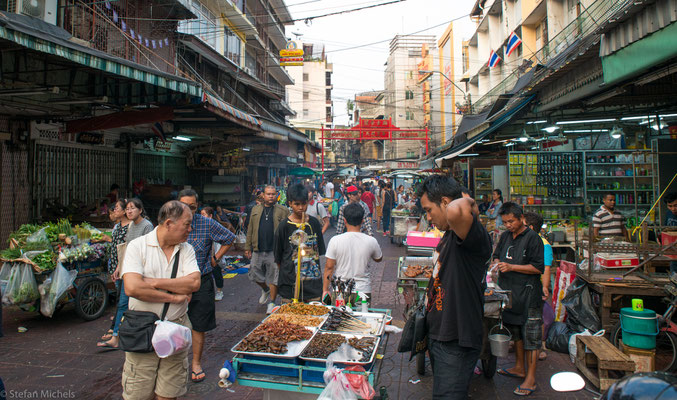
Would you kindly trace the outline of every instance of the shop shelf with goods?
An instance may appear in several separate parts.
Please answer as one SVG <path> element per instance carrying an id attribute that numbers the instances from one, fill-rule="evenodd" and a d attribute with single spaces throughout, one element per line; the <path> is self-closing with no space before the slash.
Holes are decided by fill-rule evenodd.
<path id="1" fill-rule="evenodd" d="M 475 168 L 474 171 L 473 181 L 474 183 L 474 195 L 476 199 L 481 199 L 482 195 L 488 195 L 491 199 L 491 194 L 494 188 L 493 185 L 492 172 L 492 168 Z"/>
<path id="2" fill-rule="evenodd" d="M 603 204 L 603 197 L 610 192 L 616 196 L 616 206 L 627 218 L 631 218 L 637 223 L 643 219 L 649 211 L 656 198 L 657 178 L 657 155 L 651 150 L 591 150 L 585 152 L 585 185 L 587 209 L 592 213 Z"/>
<path id="3" fill-rule="evenodd" d="M 510 185 L 510 199 L 524 206 L 525 210 L 540 213 L 545 219 L 552 220 L 567 219 L 571 217 L 581 217 L 584 211 L 583 174 L 583 154 L 579 152 L 510 152 L 509 157 Z"/>

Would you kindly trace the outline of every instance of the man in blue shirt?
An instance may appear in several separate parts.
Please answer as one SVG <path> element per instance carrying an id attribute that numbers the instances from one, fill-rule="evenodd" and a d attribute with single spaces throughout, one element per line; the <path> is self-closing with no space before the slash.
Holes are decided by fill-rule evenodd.
<path id="1" fill-rule="evenodd" d="M 201 274 L 201 282 L 200 289 L 192 295 L 188 310 L 188 314 L 192 327 L 193 356 L 191 372 L 191 380 L 196 383 L 204 380 L 206 376 L 201 367 L 201 359 L 204 343 L 205 332 L 212 330 L 216 327 L 215 308 L 215 296 L 212 269 L 230 248 L 235 239 L 235 235 L 213 219 L 207 218 L 196 212 L 198 208 L 198 195 L 193 189 L 183 189 L 178 196 L 179 200 L 190 208 L 193 214 L 190 233 L 187 242 L 192 245 Z M 221 244 L 221 248 L 212 257 L 211 250 L 214 242 Z"/>

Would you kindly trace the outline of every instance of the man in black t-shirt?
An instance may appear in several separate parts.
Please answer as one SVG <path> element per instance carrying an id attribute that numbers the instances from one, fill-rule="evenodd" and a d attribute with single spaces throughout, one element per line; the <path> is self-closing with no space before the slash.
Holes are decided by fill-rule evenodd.
<path id="1" fill-rule="evenodd" d="M 544 246 L 542 240 L 538 234 L 523 224 L 521 207 L 511 202 L 507 202 L 502 205 L 499 216 L 508 231 L 502 234 L 494 253 L 494 263 L 499 272 L 498 284 L 502 289 L 512 291 L 512 307 L 503 311 L 503 320 L 510 331 L 515 342 L 516 363 L 512 369 L 499 369 L 498 373 L 506 376 L 524 378 L 523 382 L 515 389 L 514 394 L 525 396 L 536 390 L 535 371 L 542 339 L 542 292 L 541 275 L 544 270 Z"/>
<path id="2" fill-rule="evenodd" d="M 298 261 L 298 245 L 293 242 L 296 237 L 305 236 L 301 250 L 301 287 L 299 299 L 304 302 L 319 300 L 323 290 L 322 273 L 320 263 L 320 256 L 325 254 L 326 250 L 322 232 L 322 227 L 317 219 L 306 214 L 308 199 L 308 190 L 303 184 L 297 184 L 289 187 L 287 194 L 287 199 L 291 208 L 292 212 L 286 220 L 278 226 L 276 231 L 273 251 L 275 261 L 279 267 L 278 286 L 280 296 L 287 300 L 294 298 L 294 294 Z M 304 231 L 304 235 L 296 231 Z"/>
<path id="3" fill-rule="evenodd" d="M 469 384 L 482 347 L 483 331 L 482 319 L 487 267 L 491 256 L 491 239 L 479 220 L 473 199 L 462 197 L 460 185 L 452 178 L 436 175 L 427 178 L 416 190 L 429 222 L 445 233 L 433 256 L 433 273 L 429 283 L 426 301 L 428 339 L 428 346 L 433 372 L 433 399 L 466 399 Z"/>

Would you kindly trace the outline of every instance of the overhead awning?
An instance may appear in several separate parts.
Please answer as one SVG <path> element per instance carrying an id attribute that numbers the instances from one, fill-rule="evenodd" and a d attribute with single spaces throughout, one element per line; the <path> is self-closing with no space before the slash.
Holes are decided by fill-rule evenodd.
<path id="1" fill-rule="evenodd" d="M 460 140 L 464 141 L 466 140 L 465 135 L 470 131 L 474 129 L 479 126 L 487 120 L 489 114 L 489 110 L 478 114 L 470 114 L 464 115 L 458 128 L 454 136 L 454 140 L 456 141 L 456 138 L 463 138 Z"/>
<path id="2" fill-rule="evenodd" d="M 84 46 L 72 41 L 72 35 L 63 29 L 36 18 L 23 15 L 4 12 L 0 12 L 0 39 L 8 40 L 28 49 L 60 57 L 81 65 L 116 75 L 198 97 L 202 94 L 202 89 L 200 84 L 192 80 L 184 78 L 149 67 L 94 49 Z"/>
<path id="3" fill-rule="evenodd" d="M 436 162 L 441 162 L 442 160 L 454 158 L 462 154 L 483 139 L 503 126 L 510 121 L 513 116 L 529 104 L 536 95 L 531 95 L 509 109 L 500 117 L 491 123 L 491 125 L 480 133 L 465 142 L 453 147 L 445 152 L 435 159 Z"/>
<path id="4" fill-rule="evenodd" d="M 238 123 L 242 123 L 243 122 L 248 124 L 255 129 L 260 129 L 261 124 L 260 120 L 247 113 L 244 112 L 234 107 L 217 97 L 206 92 L 204 92 L 202 96 L 202 101 L 210 111 L 221 114 L 228 119 L 236 118 Z M 226 112 L 226 116 L 219 112 L 219 111 Z"/>

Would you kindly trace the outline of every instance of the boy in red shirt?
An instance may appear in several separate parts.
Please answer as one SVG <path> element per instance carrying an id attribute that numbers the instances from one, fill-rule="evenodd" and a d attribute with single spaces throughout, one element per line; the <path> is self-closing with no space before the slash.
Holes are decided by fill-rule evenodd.
<path id="1" fill-rule="evenodd" d="M 369 209 L 370 213 L 368 217 L 371 218 L 373 217 L 375 201 L 375 197 L 374 196 L 369 190 L 366 184 L 361 187 L 360 188 L 361 196 L 361 200 L 365 203 L 366 203 Z"/>

